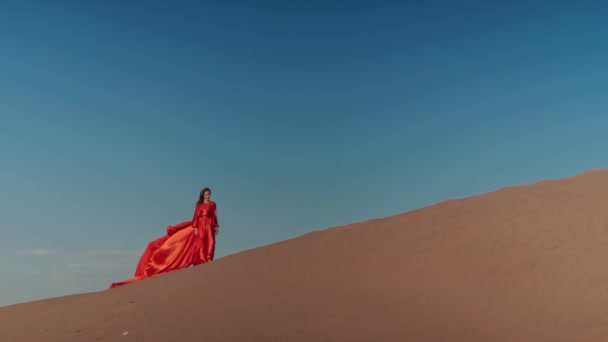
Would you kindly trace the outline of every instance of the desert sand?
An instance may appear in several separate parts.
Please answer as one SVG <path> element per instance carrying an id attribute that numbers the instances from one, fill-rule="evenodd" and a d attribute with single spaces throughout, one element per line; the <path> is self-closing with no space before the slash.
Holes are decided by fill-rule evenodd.
<path id="1" fill-rule="evenodd" d="M 0 308 L 0 341 L 215 341 L 519 341 L 608 341 L 608 170 L 595 170 L 567 178 L 502 188 L 485 194 L 447 201 L 394 216 L 330 228 L 218 259 L 214 262 L 157 276 L 117 288 L 14 305 Z"/>

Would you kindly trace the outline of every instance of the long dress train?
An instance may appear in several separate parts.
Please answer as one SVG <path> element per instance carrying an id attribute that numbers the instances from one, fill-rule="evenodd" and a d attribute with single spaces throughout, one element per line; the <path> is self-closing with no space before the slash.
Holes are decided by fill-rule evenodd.
<path id="1" fill-rule="evenodd" d="M 210 201 L 196 205 L 194 216 L 191 221 L 185 221 L 174 226 L 168 226 L 166 235 L 160 237 L 150 242 L 147 246 L 140 258 L 133 277 L 111 284 L 109 288 L 113 288 L 149 277 L 194 265 L 199 265 L 213 260 L 215 248 L 215 232 L 218 226 L 216 206 L 214 202 Z M 194 227 L 199 227 L 196 235 Z"/>

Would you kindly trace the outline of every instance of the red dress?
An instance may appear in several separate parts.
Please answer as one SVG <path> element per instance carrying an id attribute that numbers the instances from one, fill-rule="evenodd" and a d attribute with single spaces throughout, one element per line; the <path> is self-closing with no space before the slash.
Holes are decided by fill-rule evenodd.
<path id="1" fill-rule="evenodd" d="M 215 248 L 215 233 L 218 226 L 216 204 L 210 201 L 205 203 L 197 204 L 192 221 L 186 221 L 174 226 L 168 226 L 166 235 L 150 242 L 140 258 L 133 277 L 111 284 L 110 288 L 112 288 L 146 278 L 155 275 L 172 271 L 194 265 L 199 265 L 213 260 Z M 198 234 L 195 234 L 194 227 L 198 228 Z"/>
<path id="2" fill-rule="evenodd" d="M 212 261 L 214 257 L 215 247 L 215 234 L 218 227 L 219 227 L 217 217 L 217 211 L 215 202 L 211 201 L 201 204 L 197 204 L 192 222 L 192 226 L 198 229 L 199 234 L 197 236 L 200 246 L 193 262 L 196 265 L 210 261 Z"/>

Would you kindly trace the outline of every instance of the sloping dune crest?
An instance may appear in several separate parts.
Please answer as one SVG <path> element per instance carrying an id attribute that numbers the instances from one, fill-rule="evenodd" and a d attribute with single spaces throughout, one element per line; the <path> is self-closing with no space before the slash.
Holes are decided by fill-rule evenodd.
<path id="1" fill-rule="evenodd" d="M 0 308 L 0 341 L 215 341 L 547 341 L 608 341 L 608 170 L 593 170 L 573 177 L 505 188 L 477 196 L 443 202 L 395 216 L 332 228 L 228 256 L 207 264 L 162 275 L 114 289 L 26 303 Z"/>

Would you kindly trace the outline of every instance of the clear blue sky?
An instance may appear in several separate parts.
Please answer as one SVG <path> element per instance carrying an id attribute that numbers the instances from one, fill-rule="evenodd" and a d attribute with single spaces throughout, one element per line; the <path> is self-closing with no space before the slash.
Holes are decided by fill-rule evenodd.
<path id="1" fill-rule="evenodd" d="M 607 165 L 608 122 L 607 65 L 608 6 L 596 2 L 554 1 L 307 1 L 82 1 L 8 1 L 0 4 L 0 231 L 3 243 L 0 248 L 0 305 L 107 288 L 110 283 L 130 276 L 147 242 L 165 233 L 166 226 L 190 219 L 199 190 L 211 186 L 222 229 L 218 239 L 218 257 L 338 225 L 392 215 L 445 200 L 477 194 L 505 186 L 567 176 Z"/>

